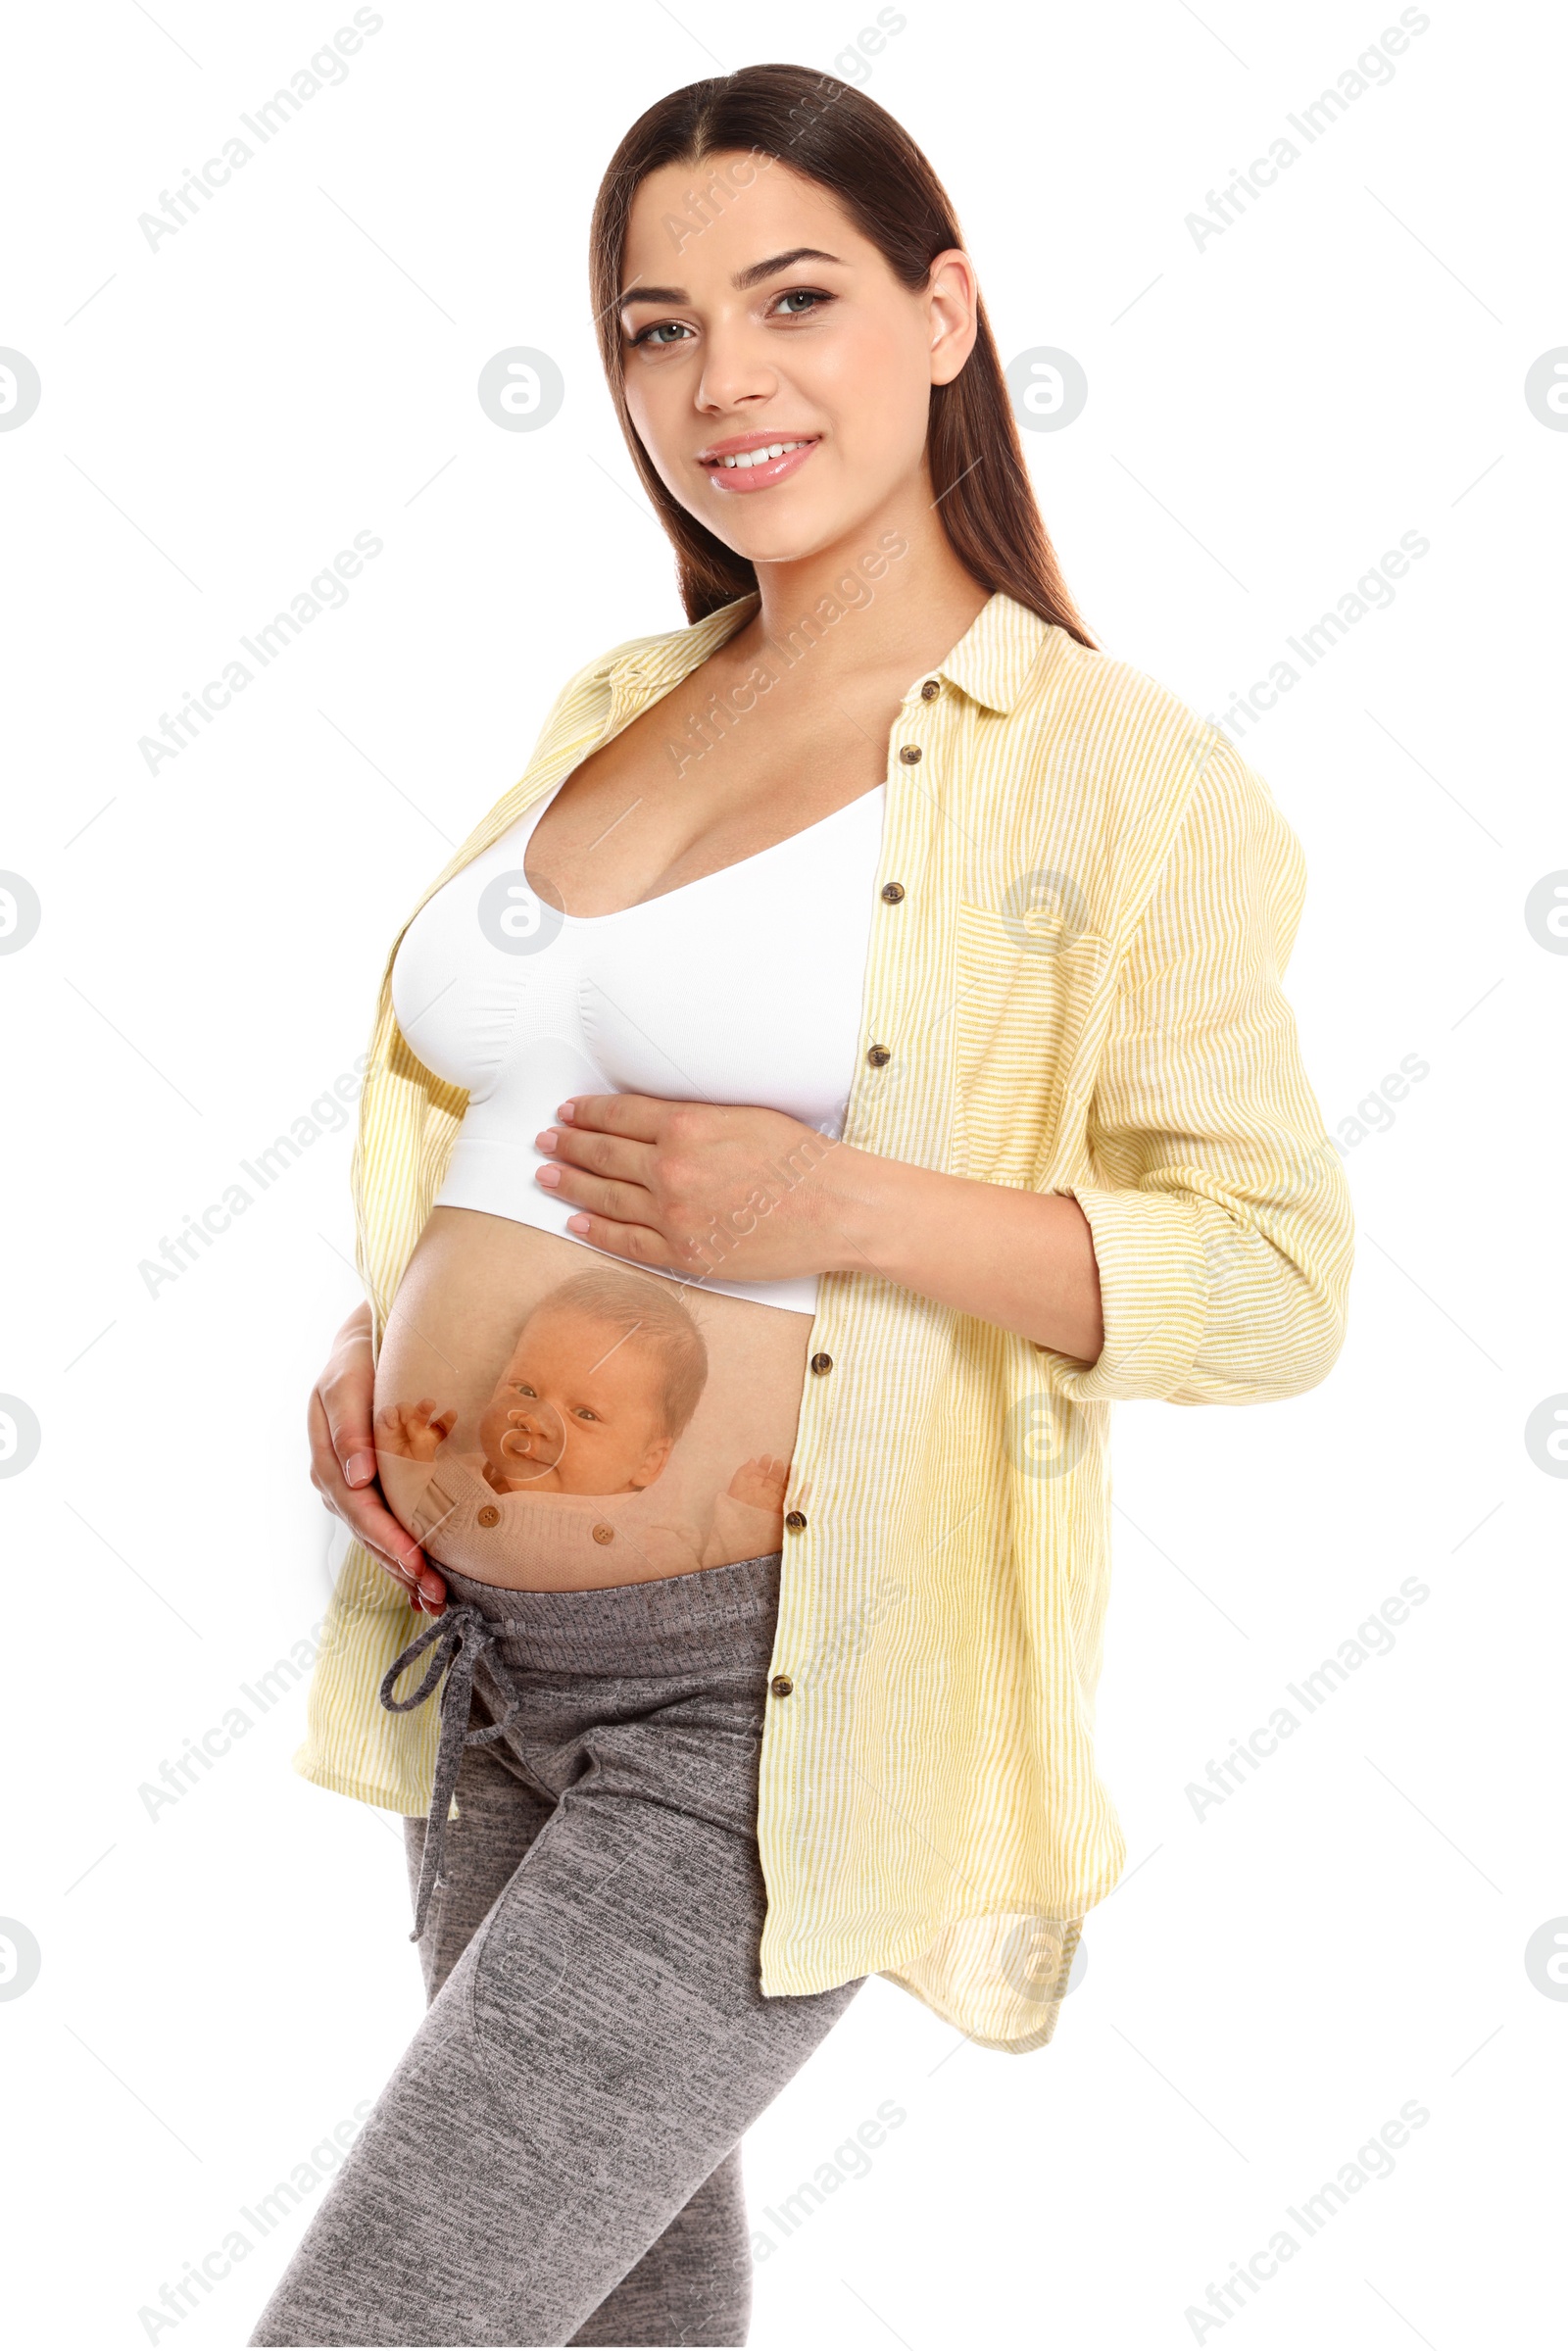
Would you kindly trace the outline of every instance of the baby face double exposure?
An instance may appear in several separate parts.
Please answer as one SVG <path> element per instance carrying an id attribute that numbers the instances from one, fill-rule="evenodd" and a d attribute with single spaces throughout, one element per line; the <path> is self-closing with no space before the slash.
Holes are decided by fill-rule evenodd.
<path id="1" fill-rule="evenodd" d="M 479 1424 L 479 1440 L 489 1481 L 498 1491 L 604 1494 L 641 1491 L 659 1479 L 678 1435 L 667 1426 L 665 1369 L 659 1349 L 625 1327 L 580 1307 L 546 1300 L 529 1317 Z"/>

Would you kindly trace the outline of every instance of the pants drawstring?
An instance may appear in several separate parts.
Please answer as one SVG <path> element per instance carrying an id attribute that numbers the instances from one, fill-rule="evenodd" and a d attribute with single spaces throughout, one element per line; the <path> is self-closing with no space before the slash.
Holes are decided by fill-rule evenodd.
<path id="1" fill-rule="evenodd" d="M 409 1939 L 417 1941 L 422 1933 L 430 1895 L 443 1882 L 440 1872 L 448 1817 L 465 1745 L 489 1743 L 503 1737 L 522 1702 L 499 1652 L 503 1629 L 472 1604 L 450 1605 L 408 1645 L 383 1677 L 379 1690 L 380 1704 L 391 1712 L 410 1712 L 425 1702 L 446 1673 L 440 1700 L 440 1733 L 431 1804 L 427 1822 L 414 1928 Z M 506 1715 L 485 1729 L 467 1729 L 475 1667 L 486 1648 L 493 1651 L 489 1666 L 507 1700 Z M 418 1689 L 405 1700 L 391 1694 L 400 1677 L 430 1648 L 435 1650 Z"/>

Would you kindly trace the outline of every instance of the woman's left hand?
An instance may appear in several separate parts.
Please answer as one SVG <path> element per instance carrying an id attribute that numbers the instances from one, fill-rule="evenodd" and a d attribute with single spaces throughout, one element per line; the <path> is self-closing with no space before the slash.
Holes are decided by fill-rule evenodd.
<path id="1" fill-rule="evenodd" d="M 536 1171 L 536 1181 L 580 1211 L 567 1219 L 568 1229 L 608 1252 L 639 1264 L 670 1268 L 696 1279 L 765 1281 L 844 1269 L 861 1262 L 836 1225 L 836 1189 L 848 1164 L 861 1155 L 791 1117 L 762 1107 L 711 1105 L 628 1094 L 572 1098 L 557 1111 L 561 1123 L 535 1138 L 553 1163 Z"/>

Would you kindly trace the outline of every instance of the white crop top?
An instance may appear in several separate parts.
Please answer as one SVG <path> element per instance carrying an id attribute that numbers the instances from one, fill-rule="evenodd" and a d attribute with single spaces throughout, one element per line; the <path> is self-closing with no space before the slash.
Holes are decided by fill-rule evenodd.
<path id="1" fill-rule="evenodd" d="M 533 1172 L 546 1161 L 533 1143 L 570 1094 L 639 1092 L 673 1100 L 772 1107 L 835 1138 L 841 1133 L 856 1065 L 886 787 L 881 786 L 765 851 L 628 908 L 596 918 L 565 915 L 539 900 L 524 876 L 525 848 L 554 793 L 436 893 L 410 923 L 393 963 L 392 1000 L 399 1027 L 416 1054 L 438 1076 L 470 1096 L 436 1204 L 474 1209 L 528 1224 L 592 1249 L 564 1227 L 574 1205 L 540 1189 Z M 815 1310 L 815 1275 L 750 1284 L 713 1273 L 701 1287 L 808 1314 Z"/>

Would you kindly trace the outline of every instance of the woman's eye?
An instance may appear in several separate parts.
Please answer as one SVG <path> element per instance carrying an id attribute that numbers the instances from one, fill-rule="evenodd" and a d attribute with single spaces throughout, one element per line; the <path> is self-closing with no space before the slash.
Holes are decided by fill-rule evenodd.
<path id="1" fill-rule="evenodd" d="M 772 307 L 772 315 L 785 318 L 805 318 L 832 303 L 837 298 L 825 289 L 790 288 L 777 296 Z M 681 321 L 656 321 L 631 337 L 631 347 L 672 348 L 678 340 L 691 339 L 692 329 Z"/>

